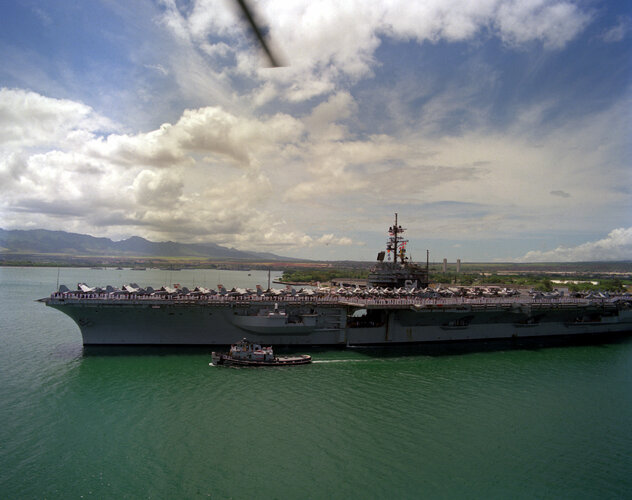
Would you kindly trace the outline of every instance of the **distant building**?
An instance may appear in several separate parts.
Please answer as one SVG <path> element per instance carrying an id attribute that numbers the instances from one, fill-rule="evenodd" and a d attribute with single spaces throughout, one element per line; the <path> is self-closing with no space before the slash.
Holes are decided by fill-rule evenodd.
<path id="1" fill-rule="evenodd" d="M 446 273 L 447 271 L 447 258 L 444 258 L 443 261 L 443 273 Z"/>
<path id="2" fill-rule="evenodd" d="M 456 264 L 456 272 L 459 273 L 461 272 L 461 260 L 459 259 L 457 259 Z"/>

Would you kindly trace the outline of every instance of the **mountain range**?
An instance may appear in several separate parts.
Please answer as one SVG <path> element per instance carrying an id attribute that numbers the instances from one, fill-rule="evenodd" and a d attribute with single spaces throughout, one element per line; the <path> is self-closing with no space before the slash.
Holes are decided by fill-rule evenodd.
<path id="1" fill-rule="evenodd" d="M 263 260 L 268 261 L 295 260 L 264 252 L 248 252 L 225 247 L 212 243 L 188 244 L 169 241 L 165 242 L 154 242 L 135 236 L 118 242 L 107 238 L 99 238 L 83 234 L 38 229 L 32 230 L 8 230 L 0 229 L 0 254 L 62 254 L 74 256 L 142 257 L 194 257 L 212 260 Z"/>

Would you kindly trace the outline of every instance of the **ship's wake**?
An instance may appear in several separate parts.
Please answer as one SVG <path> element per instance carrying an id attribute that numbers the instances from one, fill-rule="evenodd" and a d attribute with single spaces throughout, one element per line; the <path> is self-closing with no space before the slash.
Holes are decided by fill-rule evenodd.
<path id="1" fill-rule="evenodd" d="M 372 361 L 369 359 L 335 359 L 333 360 L 313 360 L 312 362 L 313 364 L 320 363 L 320 364 L 327 363 L 356 363 Z"/>

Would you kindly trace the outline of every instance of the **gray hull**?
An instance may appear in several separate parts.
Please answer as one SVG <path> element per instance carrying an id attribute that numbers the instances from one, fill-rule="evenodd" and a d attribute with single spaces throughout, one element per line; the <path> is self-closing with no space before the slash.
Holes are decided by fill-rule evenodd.
<path id="1" fill-rule="evenodd" d="M 594 304 L 566 301 L 493 303 L 484 301 L 475 304 L 433 303 L 415 303 L 404 301 L 355 302 L 302 300 L 298 301 L 175 301 L 90 299 L 62 300 L 45 298 L 46 304 L 70 316 L 78 324 L 85 345 L 121 344 L 172 345 L 226 345 L 234 343 L 245 337 L 254 342 L 283 346 L 302 345 L 382 345 L 408 343 L 439 342 L 632 332 L 632 310 L 629 305 L 614 302 Z M 287 314 L 287 322 L 281 322 L 278 317 L 265 316 L 275 304 L 281 304 Z M 368 313 L 359 319 L 352 316 L 360 308 Z"/>

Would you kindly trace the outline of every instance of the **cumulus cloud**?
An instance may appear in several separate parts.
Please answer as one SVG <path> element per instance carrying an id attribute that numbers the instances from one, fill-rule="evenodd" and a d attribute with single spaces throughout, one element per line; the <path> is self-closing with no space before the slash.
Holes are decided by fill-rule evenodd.
<path id="1" fill-rule="evenodd" d="M 588 242 L 575 247 L 567 247 L 561 246 L 549 251 L 530 251 L 521 258 L 516 260 L 524 262 L 557 262 L 602 261 L 628 260 L 632 259 L 632 227 L 627 228 L 620 228 L 612 230 L 606 237 L 600 240 L 592 242 Z"/>
<path id="2" fill-rule="evenodd" d="M 125 235 L 136 231 L 146 237 L 204 241 L 209 239 L 241 248 L 349 245 L 344 236 L 330 236 L 331 230 L 316 230 L 311 223 L 316 209 L 321 218 L 336 217 L 340 210 L 355 212 L 396 203 L 410 204 L 455 201 L 486 208 L 475 221 L 469 211 L 451 216 L 443 209 L 424 224 L 424 232 L 457 236 L 465 231 L 485 237 L 500 231 L 514 233 L 517 219 L 523 229 L 534 230 L 543 218 L 562 227 L 569 221 L 558 212 L 569 192 L 583 203 L 573 208 L 573 217 L 592 217 L 604 200 L 616 200 L 613 190 L 626 173 L 615 169 L 595 177 L 591 164 L 609 168 L 604 154 L 622 139 L 611 130 L 625 131 L 624 107 L 619 106 L 566 129 L 561 128 L 534 147 L 524 133 L 533 127 L 533 119 L 517 120 L 514 128 L 496 136 L 473 131 L 461 136 L 425 137 L 423 121 L 406 135 L 373 134 L 360 138 L 344 125 L 357 117 L 358 105 L 350 94 L 341 91 L 297 118 L 284 114 L 259 117 L 235 115 L 215 106 L 184 111 L 178 120 L 145 133 L 96 135 L 88 129 L 73 128 L 71 133 L 86 136 L 85 142 L 60 141 L 56 148 L 41 153 L 42 141 L 35 147 L 0 153 L 0 175 L 4 206 L 3 217 L 17 225 L 28 218 L 22 214 L 70 212 L 89 225 Z M 274 224 L 285 208 L 292 211 L 293 224 L 281 230 Z M 550 189 L 563 184 L 568 191 Z M 39 100 L 46 110 L 49 101 Z"/>
<path id="3" fill-rule="evenodd" d="M 64 99 L 55 99 L 32 92 L 19 89 L 0 88 L 0 143 L 4 149 L 15 147 L 23 148 L 27 147 L 68 144 L 98 131 L 112 130 L 116 128 L 110 120 L 95 113 L 93 109 L 81 103 Z"/>
<path id="4" fill-rule="evenodd" d="M 256 114 L 214 106 L 187 109 L 168 123 L 145 132 L 123 134 L 87 106 L 77 102 L 49 98 L 30 92 L 4 89 L 0 106 L 0 183 L 2 224 L 17 227 L 33 226 L 72 229 L 113 237 L 137 234 L 154 239 L 212 241 L 244 249 L 309 249 L 356 244 L 359 237 L 333 233 L 331 227 L 345 227 L 345 234 L 359 228 L 355 221 L 364 221 L 363 231 L 376 230 L 376 215 L 391 211 L 394 205 L 418 207 L 419 230 L 432 237 L 461 237 L 464 233 L 482 238 L 540 230 L 545 220 L 547 230 L 565 229 L 568 224 L 594 231 L 598 212 L 611 203 L 626 207 L 629 172 L 624 154 L 629 121 L 627 101 L 614 102 L 610 107 L 551 130 L 541 126 L 553 107 L 546 101 L 515 108 L 515 120 L 502 131 L 490 131 L 485 120 L 472 120 L 467 129 L 445 135 L 437 124 L 473 105 L 477 88 L 453 85 L 442 93 L 423 94 L 423 114 L 406 120 L 406 127 L 373 134 L 374 126 L 358 132 L 363 103 L 349 91 L 337 90 L 335 84 L 327 97 L 299 105 L 299 113 Z M 420 31 L 431 40 L 473 37 L 482 27 L 479 17 L 489 18 L 498 4 L 491 2 L 475 16 L 471 4 L 465 7 L 460 20 L 445 11 L 449 19 Z M 445 206 L 431 213 L 423 203 L 461 201 L 467 207 L 459 213 L 447 213 Z M 612 227 L 627 227 L 626 210 L 619 210 L 609 219 Z M 330 72 L 331 83 L 344 76 L 331 60 L 317 71 Z M 182 26 L 184 38 L 201 36 L 206 26 L 201 20 L 198 27 Z M 264 83 L 272 99 L 285 80 L 269 77 Z M 388 36 L 414 36 L 418 27 L 412 22 L 405 30 L 400 26 Z M 478 80 L 474 85 L 494 85 L 494 75 Z M 296 96 L 305 89 L 299 80 L 290 84 Z M 292 213 L 291 222 L 282 227 L 276 223 L 287 213 Z M 554 4 L 539 2 L 541 8 Z"/>
<path id="5" fill-rule="evenodd" d="M 255 119 L 239 117 L 216 107 L 206 107 L 193 110 L 185 110 L 179 120 L 174 125 L 166 123 L 156 130 L 131 136 L 113 134 L 104 139 L 100 138 L 89 142 L 86 146 L 90 153 L 126 165 L 146 165 L 167 167 L 182 164 L 190 164 L 192 160 L 191 155 L 195 153 L 220 155 L 231 159 L 237 164 L 246 166 L 251 164 L 256 155 L 266 148 L 268 144 L 289 143 L 297 140 L 300 136 L 302 127 L 300 123 L 289 115 L 278 114 L 266 119 Z"/>
<path id="6" fill-rule="evenodd" d="M 142 206 L 162 206 L 171 207 L 180 200 L 183 190 L 183 182 L 181 178 L 182 171 L 160 171 L 142 170 L 136 177 L 132 185 L 132 189 L 137 203 Z"/>
<path id="7" fill-rule="evenodd" d="M 344 236 L 337 236 L 333 233 L 329 233 L 318 236 L 311 236 L 301 231 L 287 230 L 286 224 L 274 224 L 269 227 L 256 233 L 245 233 L 244 236 L 258 247 L 295 249 L 293 248 L 305 248 L 334 245 L 337 246 L 350 246 L 354 243 L 351 238 Z M 244 241 L 243 235 L 240 241 Z"/>
<path id="8" fill-rule="evenodd" d="M 376 62 L 374 54 L 384 38 L 436 42 L 440 40 L 455 41 L 471 40 L 482 34 L 486 36 L 490 33 L 500 38 L 506 45 L 517 46 L 536 41 L 550 49 L 560 49 L 581 32 L 590 20 L 590 14 L 569 0 L 486 0 L 482 2 L 472 2 L 465 0 L 412 2 L 404 0 L 377 2 L 322 0 L 317 1 L 299 0 L 291 2 L 276 0 L 260 3 L 260 10 L 268 25 L 270 36 L 286 53 L 290 66 L 272 71 L 261 68 L 261 61 L 256 53 L 237 50 L 249 46 L 244 28 L 230 5 L 218 0 L 196 0 L 186 13 L 176 7 L 174 0 L 168 0 L 162 22 L 178 39 L 208 54 L 234 52 L 236 64 L 233 70 L 264 82 L 256 99 L 260 104 L 269 101 L 273 94 L 282 99 L 297 102 L 336 92 L 342 82 L 353 82 L 370 75 Z M 223 41 L 209 45 L 209 36 L 219 37 Z"/>
<path id="9" fill-rule="evenodd" d="M 98 135 L 94 123 L 101 123 L 88 107 L 68 101 L 60 102 L 36 94 L 12 92 L 4 103 L 4 124 L 14 115 L 21 115 L 20 129 L 33 135 L 34 139 L 15 141 L 5 132 L 4 150 L 0 155 L 0 190 L 2 197 L 0 216 L 5 227 L 51 227 L 95 233 L 113 237 L 137 234 L 156 239 L 178 239 L 182 241 L 211 241 L 247 249 L 255 249 L 263 246 L 276 249 L 350 244 L 350 239 L 329 234 L 308 233 L 295 224 L 281 231 L 275 224 L 274 208 L 279 198 L 278 185 L 286 186 L 292 182 L 280 161 L 302 155 L 300 143 L 308 136 L 303 122 L 282 113 L 260 118 L 236 115 L 215 107 L 185 110 L 177 121 L 143 133 Z M 44 119 L 49 125 L 60 124 L 57 137 L 31 130 L 31 124 Z M 280 177 L 273 185 L 269 175 L 278 173 Z M 19 94 L 28 102 L 19 102 Z M 67 139 L 82 136 L 81 141 Z"/>

